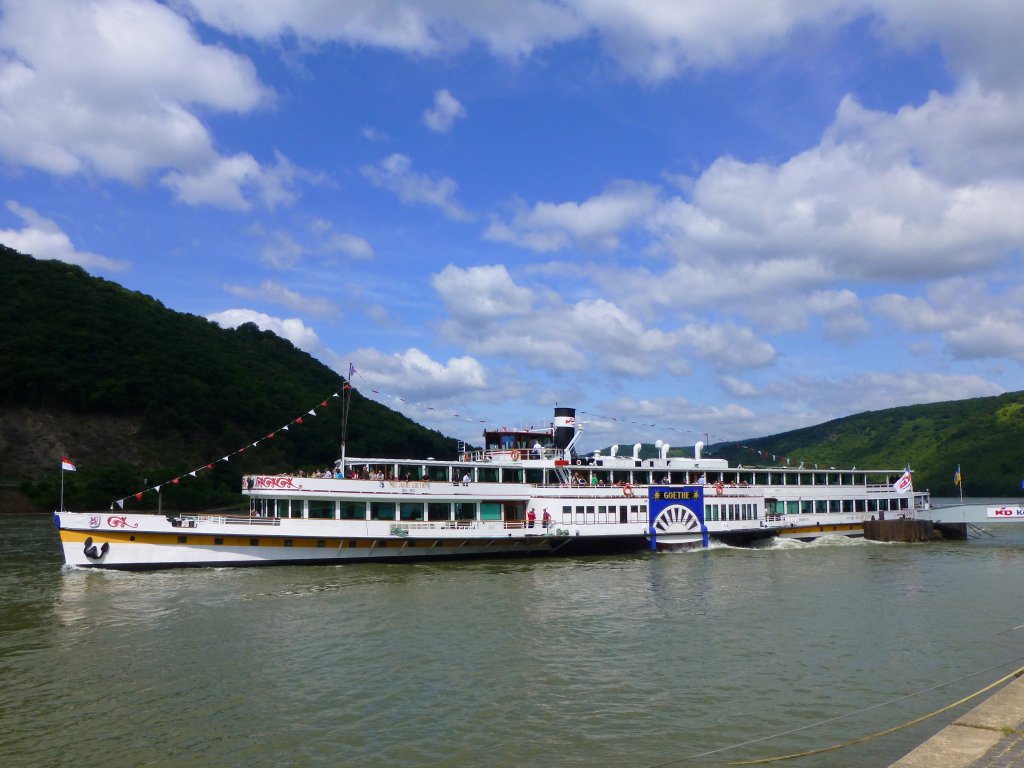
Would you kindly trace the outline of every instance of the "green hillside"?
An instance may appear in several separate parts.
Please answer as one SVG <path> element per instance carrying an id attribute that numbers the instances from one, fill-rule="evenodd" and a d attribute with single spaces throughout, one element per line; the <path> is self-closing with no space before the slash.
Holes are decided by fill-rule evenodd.
<path id="1" fill-rule="evenodd" d="M 329 397 L 343 388 L 342 377 L 289 342 L 249 324 L 228 331 L 203 318 L 171 311 L 150 297 L 91 276 L 78 267 L 55 261 L 39 261 L 0 245 L 0 481 L 9 486 L 16 481 L 41 506 L 52 506 L 60 452 L 67 451 L 76 459 L 79 471 L 66 476 L 66 502 L 71 509 L 103 505 L 142 488 L 144 479 L 154 484 L 179 476 L 257 440 L 315 407 L 317 415 L 228 462 L 219 462 L 204 480 L 189 478 L 164 493 L 164 507 L 192 508 L 236 501 L 240 475 L 247 471 L 270 471 L 329 466 L 339 456 L 341 399 Z M 457 443 L 355 393 L 352 398 L 347 449 L 349 455 L 406 457 L 455 456 Z"/>
<path id="2" fill-rule="evenodd" d="M 965 496 L 1020 496 L 1024 469 L 1024 392 L 1013 392 L 998 396 L 894 408 L 857 414 L 815 426 L 766 437 L 713 446 L 713 455 L 748 465 L 767 463 L 755 450 L 790 459 L 791 464 L 871 468 L 899 468 L 909 464 L 914 471 L 914 488 L 929 489 L 935 496 L 956 496 L 960 492 L 951 482 L 957 466 L 961 466 Z"/>

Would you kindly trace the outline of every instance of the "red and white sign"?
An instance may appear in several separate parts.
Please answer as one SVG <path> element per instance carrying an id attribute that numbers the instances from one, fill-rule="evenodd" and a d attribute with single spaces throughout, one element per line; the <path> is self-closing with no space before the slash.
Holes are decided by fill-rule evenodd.
<path id="1" fill-rule="evenodd" d="M 1020 507 L 1004 507 L 993 507 L 987 508 L 987 517 L 998 519 L 1024 519 L 1024 508 Z"/>

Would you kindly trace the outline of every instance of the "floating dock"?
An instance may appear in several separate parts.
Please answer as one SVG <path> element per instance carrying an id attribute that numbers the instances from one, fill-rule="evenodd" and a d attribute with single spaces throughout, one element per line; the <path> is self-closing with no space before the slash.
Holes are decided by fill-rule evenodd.
<path id="1" fill-rule="evenodd" d="M 893 520 L 872 520 L 864 522 L 864 537 L 869 540 L 887 542 L 923 542 L 939 540 L 965 540 L 967 536 L 967 523 L 940 523 L 928 520 L 906 519 L 901 518 Z"/>

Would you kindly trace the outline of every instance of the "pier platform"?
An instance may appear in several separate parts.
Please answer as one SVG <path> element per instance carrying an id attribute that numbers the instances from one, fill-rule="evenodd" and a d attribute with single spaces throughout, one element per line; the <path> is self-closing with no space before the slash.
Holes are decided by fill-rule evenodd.
<path id="1" fill-rule="evenodd" d="M 1024 765 L 1024 676 L 1009 682 L 990 697 L 893 764 L 890 768 L 1009 768 Z"/>

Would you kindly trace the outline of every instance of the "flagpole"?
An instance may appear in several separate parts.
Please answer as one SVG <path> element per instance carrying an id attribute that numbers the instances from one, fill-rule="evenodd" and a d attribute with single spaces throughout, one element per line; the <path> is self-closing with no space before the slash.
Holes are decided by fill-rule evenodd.
<path id="1" fill-rule="evenodd" d="M 63 512 L 64 510 L 64 472 L 65 472 L 62 459 L 61 472 L 61 481 L 60 504 L 60 511 Z"/>

